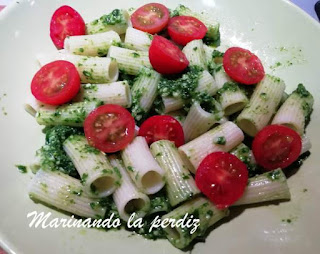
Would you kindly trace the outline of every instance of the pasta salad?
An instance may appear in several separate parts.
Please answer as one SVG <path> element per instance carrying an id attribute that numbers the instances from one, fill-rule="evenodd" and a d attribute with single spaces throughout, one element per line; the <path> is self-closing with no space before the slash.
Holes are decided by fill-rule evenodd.
<path id="1" fill-rule="evenodd" d="M 50 37 L 57 48 L 57 52 L 37 56 L 41 67 L 32 79 L 31 86 L 33 100 L 25 104 L 25 110 L 34 117 L 37 123 L 44 126 L 45 143 L 36 153 L 36 161 L 31 166 L 34 176 L 29 187 L 29 194 L 32 199 L 79 217 L 101 220 L 111 218 L 124 222 L 144 219 L 144 223 L 135 228 L 118 225 L 150 239 L 167 238 L 174 247 L 183 249 L 189 246 L 199 237 L 203 237 L 211 226 L 228 215 L 230 207 L 279 200 L 290 200 L 290 194 L 285 173 L 289 167 L 311 148 L 311 142 L 304 133 L 312 112 L 314 100 L 302 83 L 290 94 L 285 93 L 285 83 L 282 79 L 265 73 L 263 65 L 258 56 L 246 49 L 232 46 L 225 51 L 219 47 L 220 41 L 219 23 L 211 16 L 204 13 L 197 13 L 182 4 L 172 11 L 160 3 L 149 3 L 137 9 L 116 9 L 86 24 L 78 12 L 69 6 L 62 6 L 53 13 L 50 25 Z"/>

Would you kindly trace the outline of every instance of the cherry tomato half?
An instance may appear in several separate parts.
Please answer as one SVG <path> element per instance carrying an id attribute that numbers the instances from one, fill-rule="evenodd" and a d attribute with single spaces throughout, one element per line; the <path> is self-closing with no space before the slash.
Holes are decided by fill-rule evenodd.
<path id="1" fill-rule="evenodd" d="M 164 5 L 157 3 L 149 3 L 137 9 L 131 16 L 131 21 L 134 28 L 153 34 L 157 33 L 164 29 L 167 25 L 170 17 L 169 10 Z"/>
<path id="2" fill-rule="evenodd" d="M 45 65 L 37 72 L 33 78 L 31 85 L 31 90 L 36 99 L 44 103 L 54 105 L 58 105 L 63 104 L 71 100 L 75 96 L 76 96 L 80 88 L 80 77 L 78 72 L 76 68 L 72 63 L 62 60 L 58 60 Z"/>
<path id="3" fill-rule="evenodd" d="M 256 160 L 258 164 L 262 166 L 267 170 L 271 170 L 279 168 L 285 168 L 297 160 L 301 152 L 302 146 L 301 138 L 298 133 L 288 127 L 280 125 L 269 125 L 260 131 L 255 137 L 252 146 L 253 153 Z"/>
<path id="4" fill-rule="evenodd" d="M 196 184 L 200 191 L 205 195 L 216 205 L 218 209 L 224 209 L 226 208 L 238 200 L 243 194 L 247 184 L 248 178 L 248 171 L 245 164 L 235 156 L 229 153 L 221 152 L 214 152 L 205 157 L 197 169 L 195 178 Z"/>
<path id="5" fill-rule="evenodd" d="M 168 32 L 172 40 L 178 44 L 185 46 L 184 45 L 193 40 L 200 39 L 201 39 L 205 36 L 207 31 L 207 27 L 199 20 L 193 17 L 187 16 L 177 16 L 172 18 L 171 18 L 168 25 Z"/>
<path id="6" fill-rule="evenodd" d="M 227 50 L 224 55 L 223 60 L 223 66 L 226 72 L 231 78 L 240 83 L 250 85 L 255 84 L 259 82 L 264 78 L 265 74 L 263 66 L 259 58 L 254 54 L 248 50 L 242 48 L 236 47 L 232 47 Z"/>
<path id="7" fill-rule="evenodd" d="M 144 136 L 146 139 L 149 145 L 154 142 L 160 140 L 169 140 L 174 142 L 177 148 L 178 147 L 184 144 L 184 136 L 183 129 L 180 123 L 174 118 L 170 116 L 166 115 L 157 115 L 149 118 L 143 122 L 139 130 L 139 136 Z"/>
<path id="8" fill-rule="evenodd" d="M 134 119 L 128 110 L 118 105 L 111 104 L 107 104 L 97 108 L 90 113 L 85 120 L 84 125 L 84 129 L 85 135 L 90 145 L 95 147 L 100 150 L 107 153 L 111 153 L 119 151 L 126 147 L 129 143 L 133 140 L 135 132 L 135 123 Z"/>
<path id="9" fill-rule="evenodd" d="M 150 62 L 153 68 L 158 72 L 162 74 L 176 74 L 181 72 L 190 64 L 186 57 L 184 53 L 175 45 L 170 41 L 161 36 L 154 36 L 154 38 L 149 49 L 149 56 Z"/>
<path id="10" fill-rule="evenodd" d="M 62 6 L 55 11 L 51 19 L 50 28 L 50 36 L 53 42 L 58 49 L 62 49 L 64 46 L 64 40 L 67 36 L 80 35 L 85 35 L 85 23 L 83 19 L 78 12 L 71 7 L 66 5 Z"/>

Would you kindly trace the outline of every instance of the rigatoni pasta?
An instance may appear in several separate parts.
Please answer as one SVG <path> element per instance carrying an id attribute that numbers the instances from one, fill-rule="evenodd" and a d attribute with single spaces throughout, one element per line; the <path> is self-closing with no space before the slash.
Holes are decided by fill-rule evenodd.
<path id="1" fill-rule="evenodd" d="M 31 182 L 28 191 L 30 197 L 35 200 L 40 201 L 57 208 L 79 216 L 93 218 L 103 218 L 106 211 L 106 209 L 99 205 L 94 206 L 90 204 L 97 203 L 97 200 L 89 197 L 83 190 L 83 187 L 79 180 L 76 179 L 60 172 L 49 171 L 39 170 Z"/>
<path id="2" fill-rule="evenodd" d="M 280 79 L 270 75 L 266 75 L 262 81 L 258 84 L 253 94 L 250 99 L 248 106 L 241 112 L 237 119 L 237 124 L 244 132 L 250 136 L 255 136 L 263 127 L 267 126 L 272 116 L 276 111 L 282 97 L 285 87 L 284 82 Z"/>
<path id="3" fill-rule="evenodd" d="M 103 83 L 107 83 L 116 81 L 118 79 L 119 71 L 117 63 L 115 60 L 107 57 L 96 57 L 84 56 L 69 54 L 64 51 L 60 51 L 48 56 L 39 56 L 38 61 L 42 66 L 52 61 L 59 60 L 63 60 L 68 61 L 74 64 L 78 71 L 82 83 L 92 83 L 96 84 Z"/>
<path id="4" fill-rule="evenodd" d="M 200 192 L 196 185 L 194 180 L 188 169 L 188 166 L 183 161 L 180 157 L 179 153 L 177 149 L 173 143 L 167 140 L 160 140 L 152 144 L 150 148 L 152 153 L 154 157 L 161 167 L 165 170 L 167 182 L 166 183 L 166 189 L 169 200 L 171 205 L 175 206 L 191 198 Z"/>
<path id="5" fill-rule="evenodd" d="M 74 101 L 86 101 L 97 100 L 102 102 L 105 104 L 114 104 L 122 106 L 127 108 L 131 107 L 132 99 L 131 93 L 129 85 L 127 81 L 119 81 L 106 84 L 83 84 L 78 94 L 74 99 Z"/>
<path id="6" fill-rule="evenodd" d="M 165 183 L 165 172 L 154 159 L 150 151 L 146 141 L 144 137 L 139 137 L 139 136 L 134 139 L 134 141 L 125 148 L 121 153 L 121 155 L 127 170 L 131 178 L 138 188 L 144 193 L 148 194 L 152 194 L 156 193 L 162 189 Z"/>
<path id="7" fill-rule="evenodd" d="M 109 57 L 116 60 L 118 64 L 119 70 L 125 73 L 132 75 L 138 75 L 140 71 L 143 67 L 151 67 L 150 61 L 149 60 L 148 53 L 149 52 L 132 50 L 114 46 L 109 47 L 108 57 Z"/>
<path id="8" fill-rule="evenodd" d="M 279 124 L 284 125 L 291 128 L 297 132 L 301 135 L 304 133 L 305 126 L 312 111 L 314 101 L 313 97 L 305 88 L 302 84 L 299 84 L 297 89 L 287 98 L 278 111 L 272 121 L 272 124 Z"/>
<path id="9" fill-rule="evenodd" d="M 92 197 L 105 197 L 110 195 L 114 192 L 117 187 L 121 185 L 121 176 L 119 172 L 114 170 L 104 153 L 93 147 L 89 145 L 87 139 L 83 136 L 77 135 L 73 135 L 66 140 L 63 145 L 64 149 L 67 154 L 71 159 L 77 170 L 81 178 L 82 184 L 83 182 L 85 192 Z"/>
<path id="10" fill-rule="evenodd" d="M 192 173 L 195 173 L 197 168 L 202 160 L 209 154 L 218 151 L 222 151 L 227 152 L 229 151 L 238 145 L 243 141 L 244 137 L 243 133 L 239 127 L 235 124 L 231 122 L 227 122 L 207 132 L 195 139 L 178 148 L 180 152 L 185 159 L 190 161 L 192 165 L 190 169 Z"/>
<path id="11" fill-rule="evenodd" d="M 149 197 L 145 194 L 139 191 L 135 185 L 132 181 L 127 171 L 126 170 L 122 160 L 115 155 L 111 155 L 109 158 L 110 162 L 113 167 L 115 171 L 119 171 L 121 178 L 121 185 L 114 191 L 113 198 L 119 212 L 120 218 L 127 222 L 132 213 L 136 213 L 136 217 L 144 217 L 149 210 L 150 206 L 150 201 Z"/>
<path id="12" fill-rule="evenodd" d="M 150 34 L 131 27 L 127 27 L 129 28 L 127 29 L 124 42 L 126 47 L 130 49 L 142 51 L 148 51 L 150 47 L 152 39 L 153 39 L 153 35 Z"/>
<path id="13" fill-rule="evenodd" d="M 86 33 L 89 34 L 93 34 L 105 32 L 112 30 L 116 32 L 121 35 L 125 33 L 128 26 L 129 19 L 129 15 L 127 11 L 126 10 L 114 9 L 113 11 L 108 14 L 104 15 L 99 18 L 94 20 L 91 22 L 86 24 Z"/>
<path id="14" fill-rule="evenodd" d="M 71 36 L 67 37 L 64 42 L 64 48 L 71 54 L 81 55 L 88 56 L 106 56 L 111 45 L 116 44 L 121 42 L 120 36 L 116 32 L 112 31 L 107 32 L 89 35 L 85 35 Z"/>

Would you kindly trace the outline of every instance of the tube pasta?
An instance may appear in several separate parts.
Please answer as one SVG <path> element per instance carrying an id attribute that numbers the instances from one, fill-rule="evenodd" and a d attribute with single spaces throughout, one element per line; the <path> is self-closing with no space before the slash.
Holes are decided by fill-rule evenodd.
<path id="1" fill-rule="evenodd" d="M 110 155 L 109 158 L 111 164 L 115 170 L 119 171 L 122 177 L 122 184 L 117 188 L 113 194 L 113 198 L 119 212 L 120 217 L 125 221 L 129 221 L 128 220 L 130 216 L 134 211 L 137 215 L 137 217 L 144 217 L 149 210 L 150 206 L 150 200 L 148 196 L 140 192 L 134 184 L 131 179 L 127 172 L 123 163 L 116 155 Z"/>
<path id="2" fill-rule="evenodd" d="M 227 152 L 231 150 L 242 142 L 244 138 L 243 132 L 241 130 L 238 126 L 231 122 L 227 122 L 207 132 L 195 139 L 189 142 L 184 145 L 179 147 L 179 150 L 181 154 L 186 161 L 189 160 L 191 163 L 190 169 L 192 173 L 195 173 L 197 168 L 203 159 L 209 154 L 213 152 L 220 151 Z M 223 142 L 219 142 L 219 138 L 223 140 Z"/>
<path id="3" fill-rule="evenodd" d="M 127 170 L 131 178 L 138 188 L 143 192 L 147 194 L 153 194 L 161 190 L 165 183 L 164 178 L 165 172 L 158 164 L 153 157 L 150 151 L 147 143 L 144 137 L 139 136 L 134 139 L 132 143 L 127 146 L 122 152 L 121 155 Z"/>
<path id="4" fill-rule="evenodd" d="M 66 125 L 78 127 L 82 127 L 85 119 L 88 114 L 97 107 L 101 105 L 101 102 L 97 101 L 87 101 L 83 102 L 80 102 L 68 104 L 63 105 L 58 107 L 46 106 L 41 107 L 37 112 L 35 116 L 37 122 L 41 125 Z"/>
<path id="5" fill-rule="evenodd" d="M 132 114 L 136 120 L 141 120 L 145 115 L 150 110 L 157 95 L 157 90 L 161 75 L 155 71 L 147 68 L 143 68 L 140 72 L 139 76 L 135 79 L 132 89 L 132 96 L 133 100 L 132 104 Z"/>
<path id="6" fill-rule="evenodd" d="M 220 26 L 218 22 L 213 18 L 211 14 L 207 13 L 198 13 L 193 11 L 189 8 L 183 5 L 179 5 L 175 10 L 180 16 L 190 16 L 194 17 L 198 19 L 205 24 L 208 29 L 206 36 L 209 40 L 209 42 L 214 43 L 219 40 L 220 36 L 219 28 Z"/>
<path id="7" fill-rule="evenodd" d="M 38 56 L 38 60 L 41 66 L 53 61 L 59 60 L 63 60 L 68 61 L 75 65 L 78 71 L 82 83 L 92 83 L 96 84 L 113 82 L 117 80 L 119 75 L 119 71 L 117 63 L 115 60 L 107 57 L 94 57 L 84 56 L 69 54 L 65 51 L 58 51 L 54 53 L 47 55 L 42 56 Z"/>
<path id="8" fill-rule="evenodd" d="M 275 113 L 280 101 L 285 88 L 285 84 L 281 79 L 268 75 L 266 75 L 264 79 L 258 84 L 253 94 L 250 99 L 248 106 L 241 112 L 237 119 L 237 124 L 244 132 L 250 136 L 254 136 L 263 128 L 269 123 L 273 114 Z"/>
<path id="9" fill-rule="evenodd" d="M 106 56 L 111 45 L 121 42 L 120 36 L 116 32 L 112 31 L 107 32 L 89 35 L 85 35 L 71 36 L 67 37 L 64 42 L 64 48 L 71 54 L 81 55 L 88 56 Z"/>
<path id="10" fill-rule="evenodd" d="M 218 113 L 215 114 L 210 112 L 205 111 L 198 102 L 195 102 L 191 107 L 184 122 L 183 127 L 186 142 L 187 142 L 196 138 L 207 131 L 216 123 L 218 123 L 222 116 L 221 106 L 217 103 L 216 104 L 219 109 L 220 109 Z"/>
<path id="11" fill-rule="evenodd" d="M 225 83 L 229 82 L 233 82 L 233 81 L 226 73 L 223 68 L 222 66 L 220 69 L 220 70 L 217 71 L 214 75 L 215 82 L 217 87 L 219 88 L 217 89 L 221 89 L 224 85 Z"/>
<path id="12" fill-rule="evenodd" d="M 179 153 L 177 149 L 173 143 L 167 140 L 160 140 L 152 144 L 150 148 L 152 153 L 154 157 L 161 167 L 165 170 L 166 174 L 166 191 L 171 205 L 174 206 L 189 199 L 200 192 L 196 186 L 195 182 L 188 169 L 187 166 L 180 157 Z"/>
<path id="13" fill-rule="evenodd" d="M 203 41 L 201 40 L 194 40 L 190 42 L 189 42 L 182 50 L 189 62 L 189 66 L 198 66 L 202 68 L 202 69 L 206 69 L 207 68 L 206 63 L 206 59 L 205 52 L 203 46 Z"/>
<path id="14" fill-rule="evenodd" d="M 222 88 L 218 90 L 217 95 L 218 93 L 218 100 L 220 103 L 224 111 L 226 116 L 228 116 L 240 111 L 247 105 L 248 101 L 248 99 L 243 90 L 235 83 L 225 83 Z"/>
<path id="15" fill-rule="evenodd" d="M 276 200 L 287 200 L 291 197 L 289 189 L 286 178 L 284 174 L 280 168 L 276 170 L 272 171 L 250 178 L 249 179 L 248 184 L 246 188 L 244 193 L 240 199 L 233 204 L 234 206 L 257 203 Z"/>
<path id="16" fill-rule="evenodd" d="M 164 228 L 167 237 L 171 244 L 177 248 L 182 249 L 188 246 L 195 238 L 205 234 L 207 229 L 218 221 L 229 215 L 229 210 L 226 209 L 222 210 L 218 210 L 207 198 L 199 197 L 185 203 L 174 210 L 167 214 L 162 217 L 162 221 L 166 220 L 175 219 L 181 219 L 185 217 L 199 220 L 198 228 L 191 234 L 191 229 L 184 228 L 181 226 L 177 227 L 173 227 L 169 226 Z"/>
<path id="17" fill-rule="evenodd" d="M 105 197 L 111 195 L 120 184 L 121 184 L 120 179 L 121 175 L 118 171 L 114 171 L 110 163 L 104 154 L 100 151 L 90 146 L 87 141 L 86 137 L 78 135 L 73 135 L 75 136 L 71 136 L 64 142 L 63 147 L 65 151 L 72 161 L 78 172 L 82 180 L 84 187 L 85 192 L 92 197 Z"/>
<path id="18" fill-rule="evenodd" d="M 305 135 L 303 135 L 302 138 L 302 147 L 300 155 L 301 155 L 309 151 L 312 147 L 312 145 L 310 139 Z"/>
<path id="19" fill-rule="evenodd" d="M 304 132 L 306 123 L 306 119 L 310 116 L 313 106 L 314 100 L 312 95 L 306 90 L 302 84 L 299 84 L 297 89 L 287 98 L 278 111 L 273 119 L 272 124 L 279 124 L 287 126 L 298 132 L 301 136 Z"/>
<path id="20" fill-rule="evenodd" d="M 131 75 L 138 75 L 140 71 L 143 67 L 147 67 L 150 68 L 151 66 L 149 59 L 148 52 L 144 51 L 137 51 L 118 47 L 114 46 L 109 47 L 108 57 L 109 57 L 116 60 L 118 64 L 119 68 L 120 71 Z"/>
<path id="21" fill-rule="evenodd" d="M 107 209 L 99 205 L 94 206 L 91 204 L 99 204 L 98 200 L 90 197 L 83 191 L 83 187 L 79 180 L 57 171 L 45 171 L 41 169 L 36 173 L 33 179 L 29 186 L 28 191 L 31 198 L 48 204 L 57 208 L 82 217 L 97 218 L 103 218 Z"/>
<path id="22" fill-rule="evenodd" d="M 148 51 L 152 41 L 153 37 L 151 34 L 141 31 L 137 29 L 131 28 L 133 27 L 128 27 L 127 32 L 126 30 L 125 40 L 124 42 L 126 47 L 127 47 L 130 49 L 142 51 Z"/>
<path id="23" fill-rule="evenodd" d="M 104 15 L 99 18 L 94 20 L 91 22 L 86 24 L 86 34 L 93 34 L 105 32 L 112 30 L 116 32 L 120 35 L 125 33 L 128 26 L 129 20 L 129 13 L 125 10 L 114 9 L 111 13 Z"/>
<path id="24" fill-rule="evenodd" d="M 127 81 L 120 81 L 107 84 L 83 84 L 79 92 L 74 101 L 84 101 L 89 100 L 87 101 L 96 100 L 101 101 L 105 104 L 114 104 L 122 106 L 127 108 L 131 107 L 132 99 L 131 93 L 129 85 Z"/>

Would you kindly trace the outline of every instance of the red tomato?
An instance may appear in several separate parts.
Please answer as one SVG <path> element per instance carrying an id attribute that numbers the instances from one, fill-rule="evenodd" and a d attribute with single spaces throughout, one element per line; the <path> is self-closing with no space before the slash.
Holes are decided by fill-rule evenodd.
<path id="1" fill-rule="evenodd" d="M 201 39 L 205 36 L 207 31 L 207 27 L 199 20 L 193 17 L 187 16 L 177 16 L 172 18 L 171 18 L 168 25 L 168 32 L 172 40 L 178 44 L 185 46 L 184 45 L 193 40 L 200 39 Z"/>
<path id="2" fill-rule="evenodd" d="M 184 136 L 183 129 L 180 123 L 174 118 L 170 116 L 166 115 L 157 115 L 149 118 L 143 122 L 139 130 L 139 136 L 144 136 L 146 139 L 149 145 L 154 142 L 160 140 L 169 140 L 174 142 L 177 148 L 178 147 L 184 144 Z"/>
<path id="3" fill-rule="evenodd" d="M 100 150 L 107 153 L 111 153 L 119 151 L 126 147 L 129 143 L 133 140 L 135 132 L 135 123 L 134 119 L 128 110 L 118 105 L 111 104 L 107 104 L 97 108 L 90 113 L 85 120 L 84 125 L 84 129 L 85 135 L 90 145 L 95 147 Z"/>
<path id="4" fill-rule="evenodd" d="M 170 17 L 169 10 L 164 5 L 157 3 L 149 3 L 137 9 L 131 16 L 131 21 L 134 28 L 153 34 L 157 33 L 164 29 L 167 25 Z"/>
<path id="5" fill-rule="evenodd" d="M 149 56 L 150 62 L 153 68 L 158 72 L 162 74 L 176 74 L 181 72 L 190 64 L 186 57 L 184 53 L 175 45 L 170 41 L 161 36 L 155 36 L 153 40 L 149 49 Z"/>
<path id="6" fill-rule="evenodd" d="M 269 125 L 260 131 L 255 137 L 252 146 L 253 153 L 257 163 L 264 167 L 265 169 L 270 170 L 281 168 L 285 168 L 297 160 L 301 152 L 302 146 L 301 138 L 298 133 L 288 127 L 280 125 Z"/>
<path id="7" fill-rule="evenodd" d="M 250 85 L 255 84 L 259 82 L 264 78 L 265 74 L 263 66 L 259 58 L 248 50 L 242 48 L 236 47 L 232 47 L 227 50 L 224 55 L 223 60 L 223 66 L 226 72 L 231 78 L 240 83 Z"/>
<path id="8" fill-rule="evenodd" d="M 33 78 L 31 85 L 31 89 L 32 93 L 36 99 L 44 103 L 54 105 L 58 105 L 63 104 L 71 100 L 78 92 L 80 88 L 80 77 L 78 72 L 76 68 L 72 63 L 62 60 L 58 60 L 45 65 L 37 72 Z"/>
<path id="9" fill-rule="evenodd" d="M 62 49 L 64 46 L 64 40 L 67 36 L 80 35 L 85 35 L 85 23 L 83 19 L 78 12 L 69 6 L 64 5 L 66 6 L 62 6 L 55 11 L 51 19 L 50 28 L 50 36 L 53 42 L 58 49 Z"/>
<path id="10" fill-rule="evenodd" d="M 248 171 L 246 165 L 234 155 L 223 152 L 214 152 L 205 157 L 199 166 L 196 172 L 195 179 L 197 186 L 203 194 L 207 196 L 217 207 L 219 209 L 224 209 L 226 208 L 238 200 L 243 194 L 247 184 L 248 178 Z"/>

